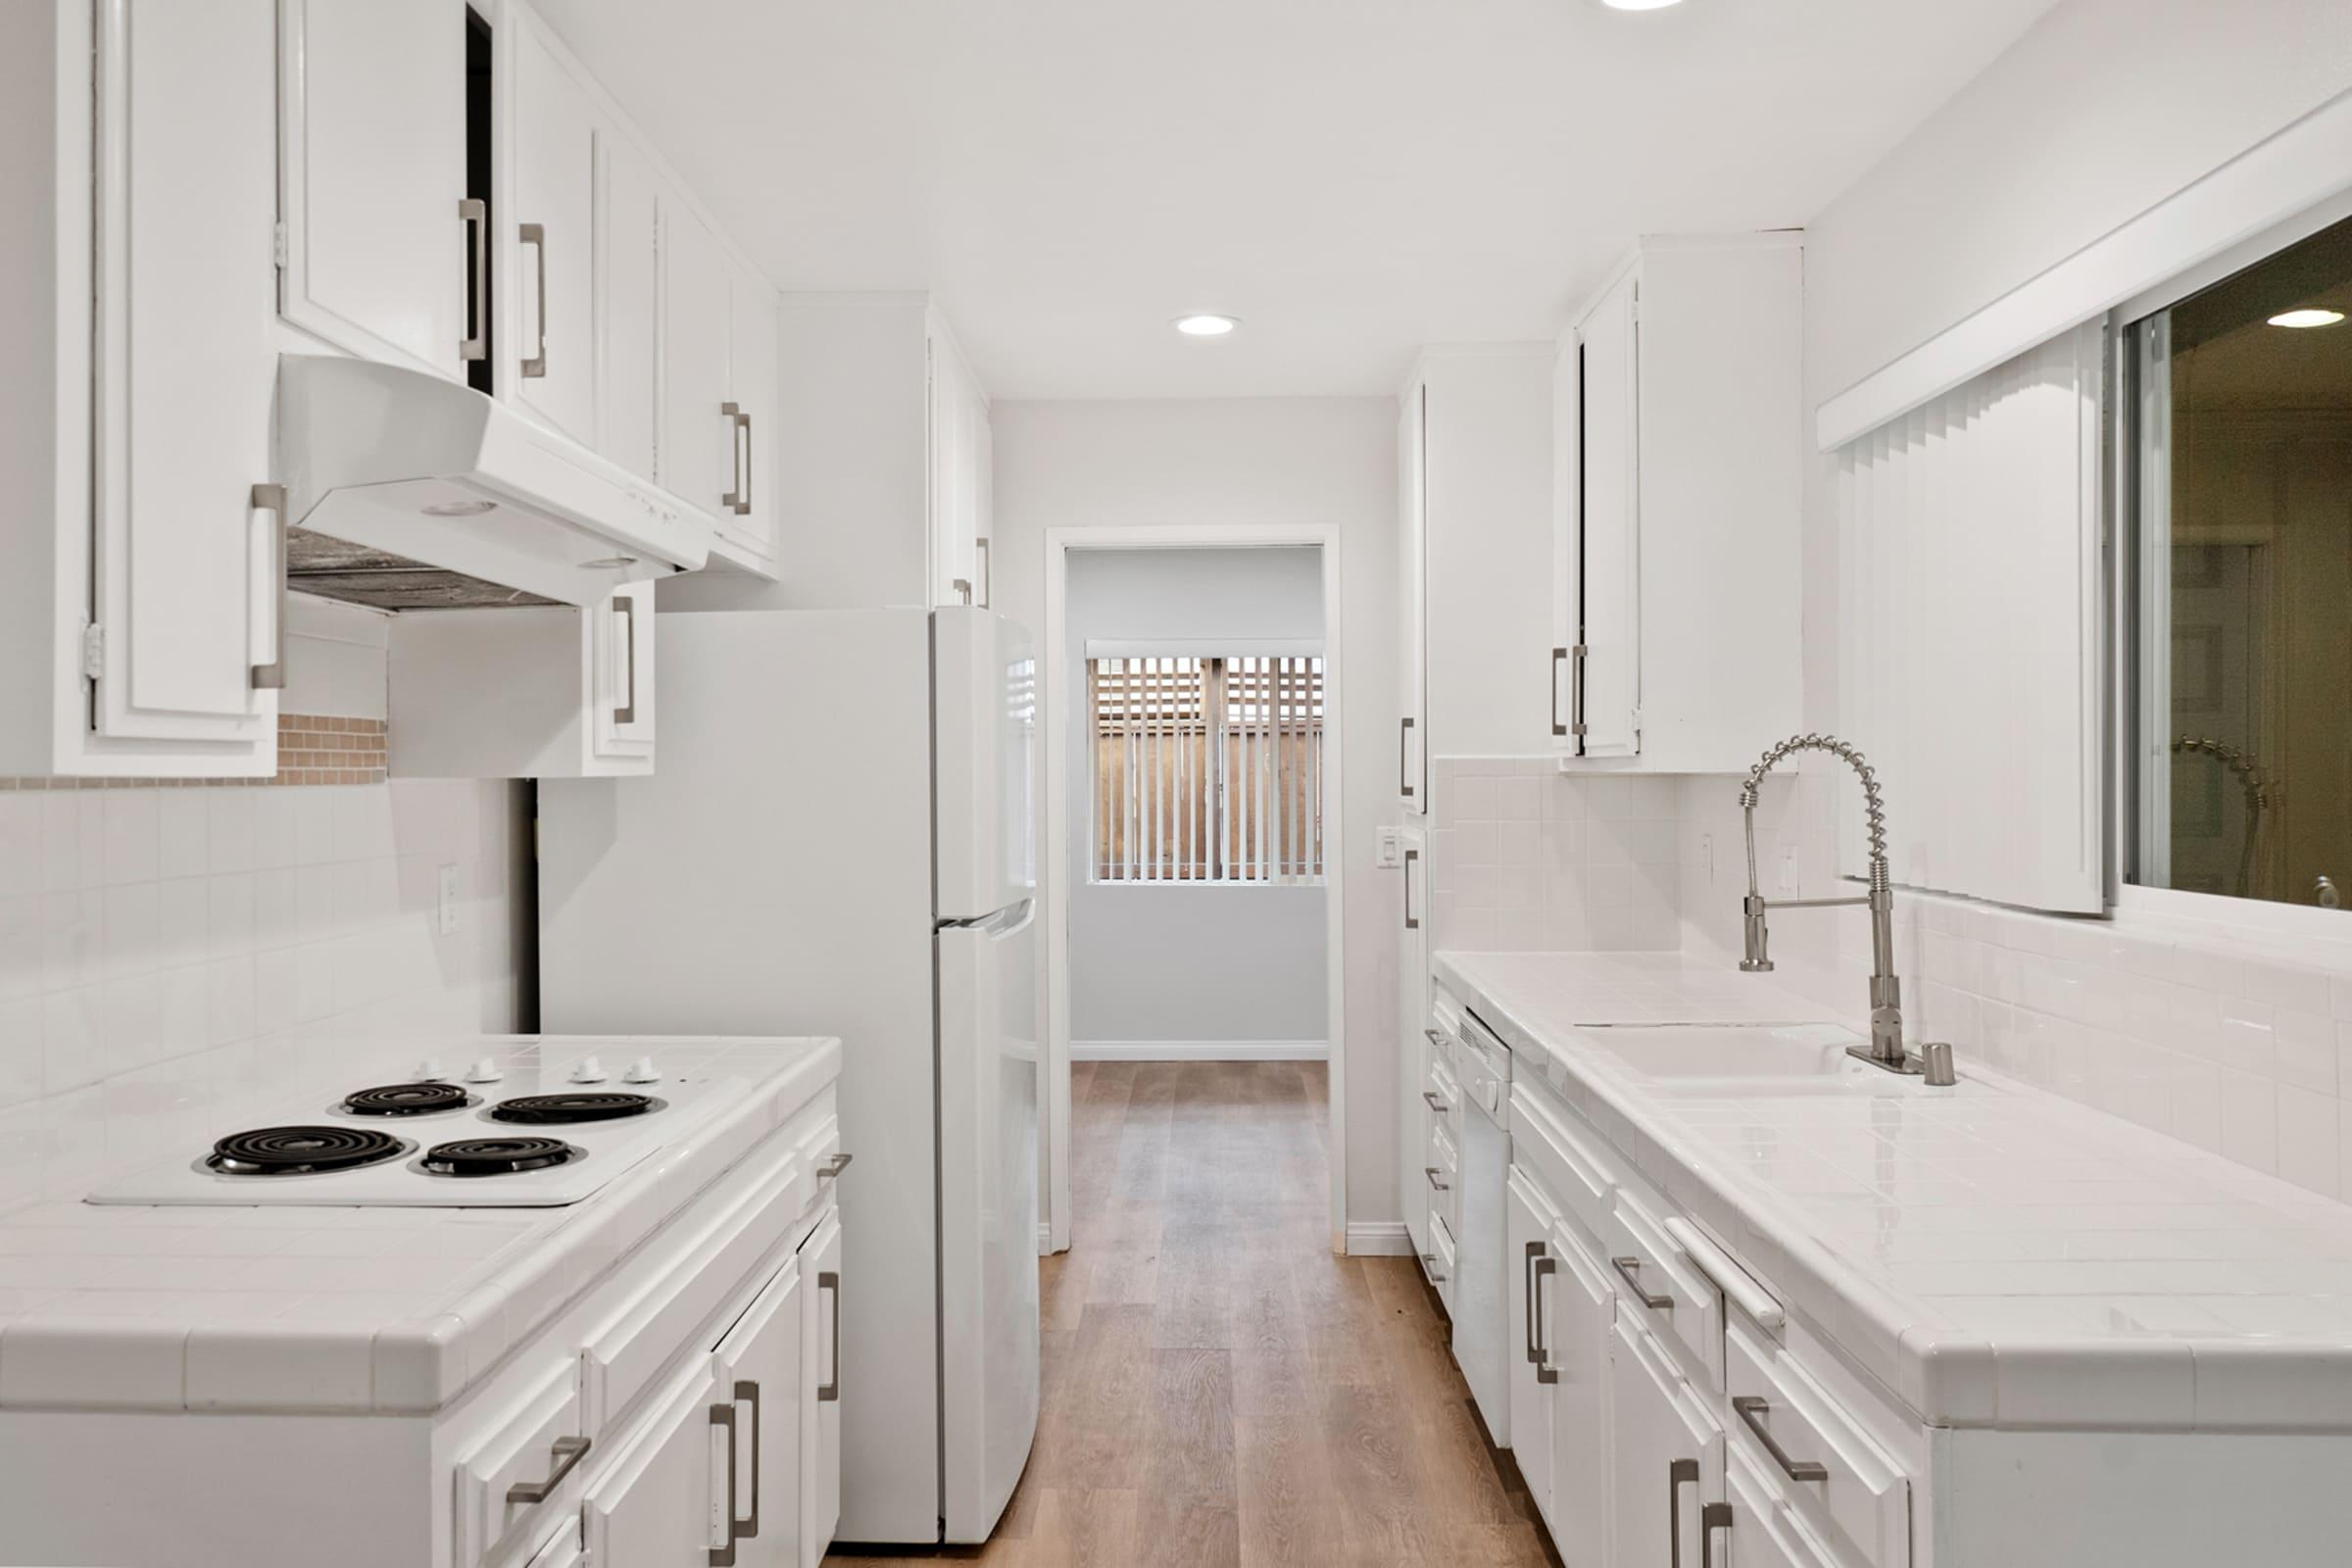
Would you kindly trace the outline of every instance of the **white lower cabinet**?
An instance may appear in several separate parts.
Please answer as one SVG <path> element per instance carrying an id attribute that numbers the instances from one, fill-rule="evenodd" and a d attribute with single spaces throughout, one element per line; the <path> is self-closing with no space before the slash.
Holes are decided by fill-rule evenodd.
<path id="1" fill-rule="evenodd" d="M 804 1291 L 802 1309 L 802 1362 L 806 1393 L 801 1402 L 802 1568 L 817 1568 L 838 1527 L 842 1475 L 840 1359 L 842 1232 L 838 1218 L 829 1215 L 801 1247 L 802 1271 L 810 1288 Z"/>
<path id="2" fill-rule="evenodd" d="M 1707 1504 L 1724 1500 L 1724 1431 L 1708 1408 L 1710 1400 L 1686 1378 L 1656 1337 L 1639 1323 L 1621 1315 L 1611 1335 L 1609 1387 L 1612 1474 L 1609 1504 L 1615 1563 L 1695 1568 L 1706 1560 L 1699 1541 Z"/>
<path id="3" fill-rule="evenodd" d="M 738 1564 L 762 1568 L 793 1568 L 802 1561 L 802 1464 L 804 1410 L 806 1288 L 798 1256 L 788 1261 L 721 1342 L 715 1353 L 717 1397 L 733 1405 L 734 1474 L 729 1488 Z"/>
<path id="4" fill-rule="evenodd" d="M 698 1356 L 658 1395 L 650 1414 L 637 1426 L 614 1463 L 591 1489 L 582 1503 L 583 1536 L 588 1553 L 598 1563 L 660 1565 L 709 1562 L 708 1552 L 725 1550 L 730 1537 L 722 1476 L 732 1436 L 732 1406 L 715 1402 L 718 1386 L 712 1360 Z"/>
<path id="5" fill-rule="evenodd" d="M 1564 1534 L 1554 1508 L 1555 1479 L 1552 1459 L 1555 1424 L 1554 1394 L 1561 1376 L 1545 1350 L 1555 1338 L 1558 1259 L 1551 1248 L 1552 1215 L 1549 1203 L 1520 1172 L 1513 1171 L 1505 1188 L 1505 1259 L 1515 1289 L 1508 1293 L 1508 1396 L 1511 1447 L 1524 1480 L 1555 1541 Z"/>
<path id="6" fill-rule="evenodd" d="M 1548 1251 L 1558 1266 L 1538 1280 L 1543 1362 L 1552 1373 L 1548 1499 L 1555 1540 L 1567 1568 L 1594 1568 L 1608 1560 L 1611 1453 L 1609 1373 L 1614 1298 L 1601 1262 L 1571 1219 L 1553 1227 Z"/>

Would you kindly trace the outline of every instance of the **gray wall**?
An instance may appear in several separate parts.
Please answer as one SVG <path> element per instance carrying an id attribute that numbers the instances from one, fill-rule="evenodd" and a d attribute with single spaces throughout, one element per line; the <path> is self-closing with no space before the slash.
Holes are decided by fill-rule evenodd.
<path id="1" fill-rule="evenodd" d="M 1065 609 L 1071 702 L 1062 760 L 1069 772 L 1071 1037 L 1074 1049 L 1139 1042 L 1321 1042 L 1327 1039 L 1324 887 L 1237 887 L 1096 884 L 1089 881 L 1091 770 L 1086 725 L 1085 662 L 1090 641 L 1320 640 L 1323 634 L 1320 550 L 1270 547 L 1223 550 L 1077 551 L 1070 556 Z"/>

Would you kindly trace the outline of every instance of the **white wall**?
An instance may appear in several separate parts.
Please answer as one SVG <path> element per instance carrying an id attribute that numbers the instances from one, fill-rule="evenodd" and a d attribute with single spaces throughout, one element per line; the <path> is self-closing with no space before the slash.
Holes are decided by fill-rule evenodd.
<path id="1" fill-rule="evenodd" d="M 1319 643 L 1323 635 L 1321 552 L 1314 548 L 1075 552 L 1069 558 L 1064 618 L 1069 665 L 1063 760 L 1069 778 L 1071 1039 L 1076 1054 L 1145 1055 L 1151 1043 L 1286 1045 L 1320 1050 L 1326 1039 L 1325 891 L 1322 887 L 1101 884 L 1088 881 L 1092 751 L 1086 731 L 1085 663 L 1091 642 L 1181 639 L 1231 644 L 1271 640 Z"/>
<path id="2" fill-rule="evenodd" d="M 510 781 L 403 780 L 350 786 L 188 785 L 154 788 L 32 786 L 0 789 L 0 1194 L 74 1199 L 80 1191 L 32 1192 L 18 1169 L 39 1169 L 43 1148 L 85 1147 L 88 1160 L 51 1159 L 49 1173 L 77 1187 L 176 1150 L 192 1155 L 282 1095 L 297 1057 L 349 1038 L 464 1037 L 516 1027 L 518 922 L 532 906 L 514 888 L 529 873 L 527 793 Z M 288 640 L 286 712 L 382 718 L 386 710 L 384 620 L 372 612 L 297 597 Z M 457 929 L 441 935 L 435 909 L 440 866 L 458 868 Z"/>
<path id="3" fill-rule="evenodd" d="M 1396 1219 L 1395 873 L 1373 867 L 1374 827 L 1396 821 L 1392 756 L 1381 743 L 1394 734 L 1396 605 L 1396 403 L 1386 398 L 998 403 L 994 411 L 998 608 L 1042 629 L 1047 529 L 1157 524 L 1327 524 L 1341 529 L 1346 840 L 1329 848 L 1345 867 L 1348 1203 L 1351 1222 Z"/>

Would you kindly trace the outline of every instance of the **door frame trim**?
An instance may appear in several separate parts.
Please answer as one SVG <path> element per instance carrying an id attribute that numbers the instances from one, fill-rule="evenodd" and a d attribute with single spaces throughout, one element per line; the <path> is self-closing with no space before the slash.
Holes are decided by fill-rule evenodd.
<path id="1" fill-rule="evenodd" d="M 1069 1130 L 1071 1098 L 1068 936 L 1068 769 L 1061 764 L 1060 722 L 1068 702 L 1066 616 L 1068 554 L 1074 550 L 1209 549 L 1313 547 L 1320 550 L 1324 623 L 1325 704 L 1322 804 L 1325 842 L 1326 1034 L 1330 1042 L 1328 1077 L 1330 1229 L 1333 1251 L 1348 1250 L 1346 1082 L 1347 1043 L 1344 864 L 1349 840 L 1344 814 L 1346 672 L 1341 529 L 1334 524 L 1233 523 L 1047 528 L 1045 535 L 1045 612 L 1039 759 L 1044 777 L 1045 999 L 1048 1018 L 1045 1091 L 1040 1102 L 1045 1135 L 1043 1195 L 1047 1208 L 1041 1230 L 1047 1250 L 1061 1251 L 1070 1246 Z"/>

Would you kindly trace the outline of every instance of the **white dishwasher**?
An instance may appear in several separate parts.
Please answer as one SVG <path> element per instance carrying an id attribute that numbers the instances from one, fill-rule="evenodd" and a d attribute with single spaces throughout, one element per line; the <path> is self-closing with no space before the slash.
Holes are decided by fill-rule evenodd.
<path id="1" fill-rule="evenodd" d="M 1466 1011 L 1458 1034 L 1460 1081 L 1465 1111 L 1459 1175 L 1460 1226 L 1451 1347 L 1494 1446 L 1509 1447 L 1505 1222 L 1505 1192 L 1509 1165 L 1508 1117 L 1511 1055 L 1503 1042 L 1472 1011 Z"/>

